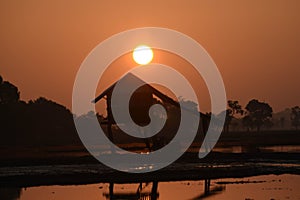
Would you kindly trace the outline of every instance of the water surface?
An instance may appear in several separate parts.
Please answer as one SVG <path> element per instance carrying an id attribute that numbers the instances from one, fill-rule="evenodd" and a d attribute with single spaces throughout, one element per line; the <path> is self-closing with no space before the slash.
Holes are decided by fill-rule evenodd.
<path id="1" fill-rule="evenodd" d="M 300 175 L 295 175 L 285 174 L 283 175 L 268 175 L 240 178 L 231 178 L 211 180 L 210 183 L 210 191 L 208 192 L 204 190 L 204 180 L 194 181 L 163 182 L 159 182 L 157 191 L 158 195 L 157 199 L 162 200 L 168 200 L 209 199 L 213 200 L 244 199 L 291 199 L 295 200 L 300 199 L 300 192 L 299 188 L 300 182 Z M 108 183 L 99 183 L 97 184 L 66 186 L 45 186 L 25 188 L 20 189 L 19 198 L 12 197 L 4 200 L 16 199 L 25 200 L 63 200 L 67 199 L 74 200 L 80 200 L 84 199 L 91 200 L 105 200 L 112 199 L 111 196 Z M 142 199 L 140 198 L 136 198 L 137 191 L 140 185 L 136 183 L 134 184 L 114 184 L 114 194 L 124 198 L 117 198 L 120 199 Z M 142 188 L 140 191 L 140 197 L 143 193 L 145 199 L 151 199 L 152 183 L 142 183 Z M 1 193 L 8 192 L 9 189 L 3 190 L 2 188 Z"/>

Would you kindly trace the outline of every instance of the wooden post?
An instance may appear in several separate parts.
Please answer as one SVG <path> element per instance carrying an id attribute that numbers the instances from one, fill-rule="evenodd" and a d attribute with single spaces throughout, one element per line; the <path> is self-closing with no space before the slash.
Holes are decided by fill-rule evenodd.
<path id="1" fill-rule="evenodd" d="M 106 99 L 107 105 L 107 127 L 108 137 L 111 141 L 112 142 L 114 143 L 114 140 L 112 130 L 112 122 L 113 120 L 111 108 L 111 96 L 109 95 L 108 94 Z"/>
<path id="2" fill-rule="evenodd" d="M 111 182 L 109 185 L 109 191 L 110 199 L 113 199 L 114 197 L 113 198 L 114 194 L 114 183 Z"/>
<path id="3" fill-rule="evenodd" d="M 141 193 L 142 189 L 142 181 L 141 183 L 140 181 L 139 186 L 137 190 L 137 194 L 139 195 Z"/>
<path id="4" fill-rule="evenodd" d="M 151 193 L 151 200 L 157 200 L 158 196 L 157 194 L 158 186 L 158 181 L 153 181 L 153 183 Z"/>
<path id="5" fill-rule="evenodd" d="M 205 195 L 208 195 L 210 192 L 210 179 L 205 179 L 204 182 L 204 191 Z"/>

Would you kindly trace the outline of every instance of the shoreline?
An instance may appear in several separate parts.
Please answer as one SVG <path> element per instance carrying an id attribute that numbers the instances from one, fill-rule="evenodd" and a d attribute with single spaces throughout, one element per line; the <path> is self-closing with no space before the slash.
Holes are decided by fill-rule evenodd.
<path id="1" fill-rule="evenodd" d="M 187 153 L 174 163 L 164 168 L 157 171 L 146 173 L 130 173 L 120 172 L 109 168 L 98 162 L 85 162 L 81 163 L 77 160 L 72 163 L 53 163 L 49 162 L 41 165 L 26 165 L 11 167 L 13 166 L 0 167 L 0 187 L 26 187 L 50 185 L 77 185 L 97 183 L 134 183 L 159 181 L 157 182 L 168 181 L 197 180 L 225 178 L 239 178 L 252 176 L 273 174 L 277 175 L 284 174 L 291 174 L 300 175 L 300 165 L 299 161 L 300 153 L 274 153 L 252 154 L 239 154 L 217 153 L 210 153 L 208 157 L 201 160 L 195 160 L 195 153 Z"/>
<path id="2" fill-rule="evenodd" d="M 222 134 L 215 148 L 240 146 L 247 151 L 238 153 L 230 152 L 219 152 L 214 150 L 201 160 L 197 157 L 200 144 L 196 142 L 190 147 L 192 151 L 187 151 L 175 162 L 169 166 L 154 172 L 139 174 L 120 172 L 103 165 L 88 153 L 83 146 L 43 146 L 19 147 L 12 146 L 7 149 L 2 147 L 0 163 L 0 187 L 24 187 L 48 185 L 79 185 L 83 184 L 115 182 L 116 183 L 164 181 L 196 180 L 226 178 L 239 178 L 260 175 L 277 174 L 293 174 L 300 175 L 300 153 L 298 149 L 296 152 L 284 152 L 260 151 L 259 147 L 270 146 L 291 145 L 300 146 L 300 131 L 268 131 L 260 133 L 252 132 L 247 133 L 241 132 L 222 133 Z M 129 144 L 126 148 L 132 148 L 136 144 Z M 104 154 L 103 156 L 111 156 Z"/>

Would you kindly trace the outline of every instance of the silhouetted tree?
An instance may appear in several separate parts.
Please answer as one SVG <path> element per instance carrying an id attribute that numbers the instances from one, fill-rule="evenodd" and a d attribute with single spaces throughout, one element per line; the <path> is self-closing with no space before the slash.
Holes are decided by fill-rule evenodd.
<path id="1" fill-rule="evenodd" d="M 0 104 L 0 137 L 1 135 L 0 145 L 12 146 L 35 146 L 60 145 L 74 145 L 81 144 L 76 131 L 73 120 L 73 116 L 71 112 L 63 106 L 42 97 L 38 99 L 27 103 L 20 101 L 13 103 Z"/>
<path id="2" fill-rule="evenodd" d="M 291 108 L 291 119 L 292 127 L 293 125 L 296 129 L 297 130 L 298 130 L 298 126 L 300 126 L 300 107 L 298 106 L 294 106 L 296 107 Z"/>
<path id="3" fill-rule="evenodd" d="M 33 101 L 29 101 L 28 106 L 30 119 L 28 122 L 31 134 L 33 134 L 35 141 L 41 143 L 42 145 L 45 144 L 58 145 L 67 143 L 72 144 L 78 143 L 78 139 L 73 121 L 73 116 L 71 112 L 65 107 L 57 103 L 47 99 L 43 97 L 41 97 Z"/>
<path id="4" fill-rule="evenodd" d="M 233 118 L 238 114 L 243 115 L 244 113 L 244 112 L 241 105 L 240 105 L 238 101 L 228 100 L 228 107 L 229 107 L 226 111 L 225 128 L 225 132 L 229 132 L 229 127 L 231 123 Z"/>
<path id="5" fill-rule="evenodd" d="M 24 109 L 23 102 L 19 102 L 19 92 L 16 86 L 6 81 L 5 82 L 1 76 L 0 77 L 0 134 L 1 138 L 0 143 L 3 144 L 7 143 L 8 146 L 12 143 L 16 143 L 18 137 L 17 136 L 19 122 L 22 120 L 19 120 L 23 113 Z"/>
<path id="6" fill-rule="evenodd" d="M 29 147 L 32 156 L 40 150 L 43 154 L 49 152 L 44 150 L 52 146 L 67 146 L 72 145 L 81 146 L 82 144 L 77 133 L 73 120 L 73 114 L 65 107 L 52 101 L 42 97 L 32 101 L 32 100 L 27 103 L 19 100 L 19 92 L 17 87 L 6 81 L 4 81 L 0 75 L 0 138 L 1 136 L 0 147 L 9 148 L 9 153 L 5 156 L 10 157 L 21 157 L 29 154 L 21 152 L 23 147 Z"/>
<path id="7" fill-rule="evenodd" d="M 280 120 L 280 127 L 283 128 L 284 128 L 285 124 L 285 117 L 280 117 L 279 122 Z"/>
<path id="8" fill-rule="evenodd" d="M 246 108 L 246 117 L 245 115 L 243 122 L 245 126 L 246 124 L 248 128 L 251 127 L 256 127 L 257 131 L 260 131 L 261 127 L 265 125 L 265 126 L 269 126 L 271 124 L 271 120 L 273 111 L 271 106 L 267 103 L 258 101 L 259 100 L 254 99 L 250 101 L 249 102 L 245 108 Z"/>
<path id="9" fill-rule="evenodd" d="M 238 101 L 228 100 L 228 104 L 231 115 L 234 116 L 237 114 L 239 114 L 243 115 L 244 112 L 241 105 L 240 105 Z"/>
<path id="10" fill-rule="evenodd" d="M 226 112 L 226 116 L 224 124 L 224 132 L 229 132 L 229 127 L 232 120 L 232 115 L 231 117 L 230 111 L 228 108 L 227 110 L 222 112 L 222 113 L 225 112 Z"/>
<path id="11" fill-rule="evenodd" d="M 242 118 L 242 123 L 245 128 L 246 126 L 248 133 L 252 128 L 253 130 L 254 125 L 250 117 L 250 116 L 247 115 Z"/>
<path id="12" fill-rule="evenodd" d="M 0 104 L 15 103 L 19 101 L 20 95 L 20 91 L 19 93 L 18 88 L 9 82 L 7 81 L 3 81 L 3 79 L 0 75 Z"/>

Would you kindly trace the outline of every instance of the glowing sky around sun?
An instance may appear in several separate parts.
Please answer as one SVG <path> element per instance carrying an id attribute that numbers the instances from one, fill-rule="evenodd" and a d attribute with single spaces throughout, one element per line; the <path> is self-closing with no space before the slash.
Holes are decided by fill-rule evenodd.
<path id="1" fill-rule="evenodd" d="M 215 61 L 223 77 L 228 98 L 239 100 L 243 106 L 253 97 L 270 103 L 276 112 L 285 108 L 300 104 L 299 82 L 300 64 L 299 50 L 300 42 L 300 2 L 296 0 L 287 1 L 283 0 L 273 1 L 269 0 L 263 1 L 257 0 L 244 2 L 228 1 L 183 1 L 177 0 L 155 1 L 106 1 L 72 2 L 64 0 L 60 1 L 42 1 L 29 0 L 27 1 L 0 1 L 0 23 L 1 27 L 0 36 L 0 73 L 4 79 L 16 84 L 21 92 L 21 98 L 25 100 L 34 99 L 40 96 L 49 98 L 70 108 L 71 103 L 73 83 L 78 69 L 86 56 L 95 46 L 112 35 L 133 28 L 148 26 L 156 26 L 174 29 L 184 33 L 193 38 L 204 47 Z M 99 86 L 99 90 L 104 89 L 117 79 L 125 71 L 136 65 L 131 55 L 113 63 L 112 69 L 106 73 L 105 82 Z M 184 61 L 177 61 L 172 58 L 154 51 L 153 61 L 164 62 L 184 71 L 187 67 L 186 75 L 191 77 L 192 81 L 196 84 L 198 79 L 194 78 L 193 72 Z M 209 101 L 204 101 L 201 107 L 205 111 L 209 110 Z M 201 85 L 199 89 L 199 97 L 203 93 Z"/>

